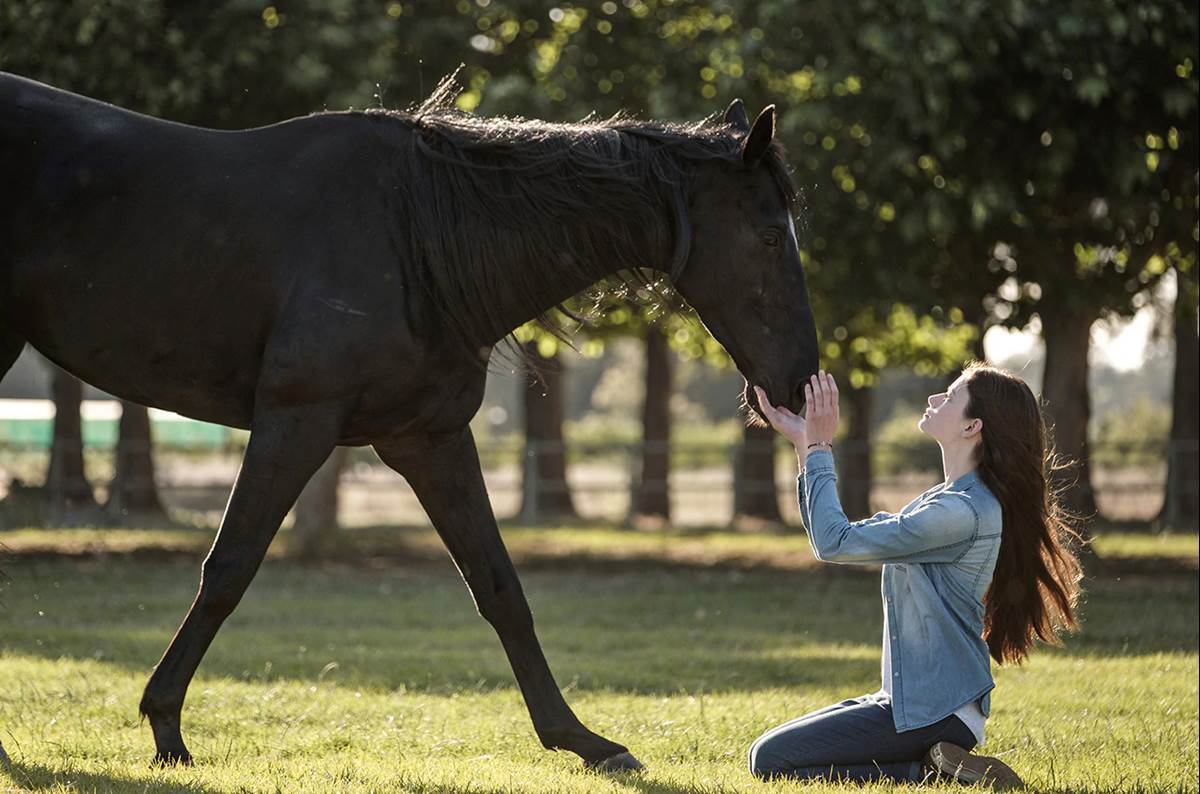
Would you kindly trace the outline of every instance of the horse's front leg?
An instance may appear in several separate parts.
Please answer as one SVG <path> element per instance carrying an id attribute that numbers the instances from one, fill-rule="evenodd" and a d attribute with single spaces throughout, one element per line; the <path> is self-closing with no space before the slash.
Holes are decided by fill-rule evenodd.
<path id="1" fill-rule="evenodd" d="M 202 567 L 200 586 L 195 601 L 148 682 L 140 706 L 141 713 L 149 719 L 156 744 L 156 760 L 164 763 L 191 762 L 181 735 L 180 714 L 189 683 L 221 624 L 234 610 L 259 567 L 273 536 L 309 478 L 334 449 L 345 412 L 342 405 L 330 404 L 282 408 L 256 407 L 250 440 L 215 542 Z"/>
<path id="2" fill-rule="evenodd" d="M 534 630 L 532 616 L 517 575 L 501 539 L 485 487 L 475 444 L 469 428 L 420 449 L 376 446 L 382 460 L 408 480 L 454 560 L 469 587 L 480 615 L 494 627 L 507 655 L 541 743 L 549 749 L 566 749 L 582 757 L 586 766 L 612 770 L 641 768 L 640 763 L 623 747 L 588 730 L 567 706 L 548 666 Z"/>

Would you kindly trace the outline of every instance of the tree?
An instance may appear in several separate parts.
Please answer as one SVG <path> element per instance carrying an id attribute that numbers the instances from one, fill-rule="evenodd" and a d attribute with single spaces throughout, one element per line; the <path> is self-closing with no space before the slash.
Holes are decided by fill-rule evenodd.
<path id="1" fill-rule="evenodd" d="M 956 6 L 940 3 L 863 2 L 809 4 L 790 14 L 782 3 L 760 6 L 775 17 L 763 30 L 788 31 L 810 45 L 796 67 L 773 78 L 782 90 L 791 85 L 810 98 L 792 117 L 806 146 L 795 160 L 817 175 L 831 164 L 826 153 L 851 152 L 827 171 L 839 190 L 815 190 L 810 198 L 835 208 L 840 192 L 854 200 L 839 212 L 816 210 L 814 216 L 838 219 L 838 236 L 815 235 L 813 261 L 824 267 L 840 243 L 845 261 L 886 261 L 890 251 L 904 257 L 893 292 L 920 312 L 937 310 L 910 288 L 912 275 L 944 295 L 972 318 L 989 280 L 1004 282 L 1000 296 L 988 303 L 999 321 L 1022 325 L 1038 313 L 1048 345 L 1046 395 L 1060 450 L 1087 466 L 1087 348 L 1091 323 L 1105 312 L 1130 313 L 1133 297 L 1165 271 L 1155 256 L 1167 241 L 1194 243 L 1196 203 L 1196 76 L 1194 70 L 1197 9 L 1179 2 L 1010 2 Z M 1078 512 L 1091 512 L 1085 467 L 1081 487 L 1070 491 L 1069 502 Z M 877 294 L 869 282 L 856 285 L 856 296 Z M 1004 242 L 1005 255 L 988 255 Z"/>
<path id="2" fill-rule="evenodd" d="M 1200 293 L 1196 283 L 1197 259 L 1193 256 L 1176 265 L 1177 292 L 1172 320 L 1175 343 L 1175 364 L 1172 393 L 1172 419 L 1167 452 L 1168 469 L 1163 507 L 1158 518 L 1158 524 L 1169 528 L 1195 530 L 1200 523 L 1200 395 L 1198 371 L 1200 356 L 1200 341 L 1197 334 L 1198 322 L 1197 304 Z"/>
<path id="3" fill-rule="evenodd" d="M 584 294 L 571 304 L 585 321 L 581 331 L 586 340 L 582 349 L 585 354 L 598 355 L 613 339 L 639 337 L 644 347 L 642 430 L 639 464 L 633 478 L 629 518 L 636 523 L 662 523 L 670 520 L 670 454 L 672 375 L 673 366 L 672 331 L 679 326 L 679 317 L 666 312 L 667 297 L 659 293 L 666 287 L 661 280 L 638 288 L 624 284 L 607 291 L 602 290 Z M 647 279 L 653 279 L 652 275 L 644 274 Z"/>
<path id="4" fill-rule="evenodd" d="M 645 391 L 642 414 L 642 457 L 639 477 L 632 510 L 633 516 L 667 523 L 670 519 L 670 491 L 669 487 L 671 422 L 670 407 L 672 388 L 672 371 L 671 350 L 663 328 L 657 323 L 646 323 L 643 334 L 645 348 Z"/>
<path id="5" fill-rule="evenodd" d="M 549 335 L 521 343 L 527 365 L 525 387 L 523 394 L 525 440 L 521 515 L 524 521 L 552 522 L 579 518 L 566 477 L 566 447 L 563 432 L 565 384 L 562 359 L 556 339 Z"/>
<path id="6" fill-rule="evenodd" d="M 300 559 L 311 560 L 320 558 L 333 542 L 339 528 L 339 487 L 340 477 L 348 456 L 348 449 L 340 446 L 335 448 L 326 461 L 312 477 L 298 498 L 294 510 L 295 520 L 290 534 L 289 554 Z"/>
<path id="7" fill-rule="evenodd" d="M 153 444 L 150 419 L 146 407 L 122 399 L 121 404 L 122 410 L 119 423 L 114 476 L 110 483 L 108 499 L 104 508 L 111 514 L 119 515 L 157 513 L 165 513 L 156 485 L 152 450 Z"/>
<path id="8" fill-rule="evenodd" d="M 743 528 L 756 528 L 764 524 L 782 524 L 775 481 L 776 443 L 778 435 L 772 427 L 748 422 L 743 429 L 742 442 L 735 454 L 734 471 L 734 485 L 733 526 Z"/>
<path id="9" fill-rule="evenodd" d="M 80 410 L 82 401 L 82 383 L 72 375 L 55 367 L 52 376 L 52 397 L 55 408 L 52 442 L 46 480 L 46 493 L 51 523 L 72 523 L 94 516 L 98 506 L 84 470 L 82 423 Z"/>

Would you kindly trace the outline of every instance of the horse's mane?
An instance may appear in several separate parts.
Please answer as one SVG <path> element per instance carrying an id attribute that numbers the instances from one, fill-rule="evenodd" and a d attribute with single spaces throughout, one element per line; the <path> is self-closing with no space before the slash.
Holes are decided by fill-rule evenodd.
<path id="1" fill-rule="evenodd" d="M 648 286 L 655 281 L 652 268 L 678 278 L 687 260 L 691 233 L 686 197 L 695 161 L 739 159 L 743 134 L 717 117 L 689 124 L 637 120 L 625 115 L 567 123 L 475 115 L 455 110 L 456 84 L 452 76 L 444 80 L 427 100 L 408 111 L 369 111 L 399 120 L 412 133 L 396 162 L 396 197 L 408 223 L 400 236 L 408 241 L 406 255 L 450 326 L 463 340 L 504 338 L 510 330 L 494 310 L 497 284 L 509 283 L 532 316 L 557 333 L 557 328 L 544 313 L 548 285 L 567 283 Z M 765 159 L 784 197 L 794 209 L 798 197 L 784 166 L 781 146 L 774 142 Z"/>

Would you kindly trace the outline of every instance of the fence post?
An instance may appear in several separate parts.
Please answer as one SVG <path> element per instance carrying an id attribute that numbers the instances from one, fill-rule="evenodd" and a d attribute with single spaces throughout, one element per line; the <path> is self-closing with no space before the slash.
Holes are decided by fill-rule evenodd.
<path id="1" fill-rule="evenodd" d="M 523 463 L 523 498 L 521 514 L 522 523 L 531 524 L 536 523 L 538 514 L 539 488 L 540 490 L 538 457 L 541 440 L 534 439 L 526 441 Z"/>
<path id="2" fill-rule="evenodd" d="M 632 525 L 637 512 L 638 502 L 638 496 L 641 491 L 641 468 L 639 464 L 641 458 L 642 442 L 621 445 L 625 453 L 623 457 L 627 474 L 627 492 L 629 501 L 625 521 L 626 525 Z"/>

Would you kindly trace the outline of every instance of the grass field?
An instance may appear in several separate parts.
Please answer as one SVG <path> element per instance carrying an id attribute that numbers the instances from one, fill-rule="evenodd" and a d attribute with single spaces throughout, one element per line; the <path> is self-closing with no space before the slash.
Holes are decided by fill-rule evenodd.
<path id="1" fill-rule="evenodd" d="M 520 566 L 547 656 L 574 709 L 591 728 L 628 746 L 648 767 L 643 774 L 610 778 L 582 771 L 575 756 L 540 749 L 495 634 L 475 613 L 464 586 L 428 531 L 365 532 L 349 541 L 368 561 L 307 567 L 272 559 L 205 657 L 184 711 L 184 731 L 197 765 L 167 770 L 151 768 L 152 738 L 135 712 L 142 685 L 194 594 L 200 551 L 211 535 L 200 531 L 18 531 L 0 535 L 12 552 L 0 598 L 0 738 L 14 762 L 0 771 L 0 790 L 153 792 L 398 791 L 686 792 L 880 790 L 888 788 L 759 783 L 746 772 L 745 749 L 761 731 L 791 716 L 877 688 L 880 621 L 877 572 L 813 564 L 801 536 L 753 536 L 719 532 L 631 533 L 608 529 L 544 530 L 513 528 L 505 531 Z M 1197 792 L 1200 586 L 1197 581 L 1195 536 L 1112 536 L 1100 538 L 1096 547 L 1110 562 L 1088 584 L 1083 630 L 1060 649 L 1042 649 L 1023 667 L 999 670 L 985 749 L 1017 767 L 1037 791 Z"/>

